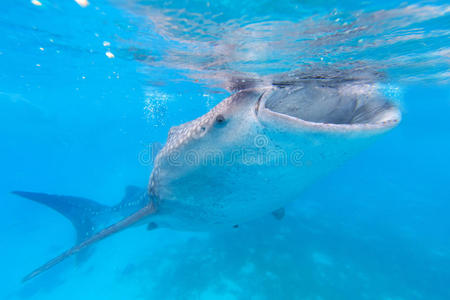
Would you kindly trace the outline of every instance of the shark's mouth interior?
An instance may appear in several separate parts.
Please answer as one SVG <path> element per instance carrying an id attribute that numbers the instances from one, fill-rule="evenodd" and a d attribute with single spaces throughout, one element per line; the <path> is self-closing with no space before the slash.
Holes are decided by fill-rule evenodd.
<path id="1" fill-rule="evenodd" d="M 394 105 L 374 91 L 373 87 L 365 85 L 327 86 L 316 84 L 302 84 L 304 85 L 294 87 L 278 88 L 271 93 L 267 98 L 264 104 L 265 108 L 277 113 L 314 123 L 335 124 L 377 124 L 385 122 L 396 122 L 398 118 L 398 109 Z"/>

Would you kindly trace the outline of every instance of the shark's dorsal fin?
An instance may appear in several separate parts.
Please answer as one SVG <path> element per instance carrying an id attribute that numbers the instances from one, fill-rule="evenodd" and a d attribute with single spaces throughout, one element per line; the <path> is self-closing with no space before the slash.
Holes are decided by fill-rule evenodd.
<path id="1" fill-rule="evenodd" d="M 126 187 L 125 194 L 122 200 L 119 205 L 127 204 L 128 202 L 133 201 L 137 198 L 143 193 L 145 192 L 145 189 L 142 188 L 137 186 L 131 185 L 130 185 Z"/>
<path id="2" fill-rule="evenodd" d="M 106 206 L 85 198 L 69 196 L 55 195 L 40 193 L 20 191 L 13 191 L 12 193 L 24 198 L 26 198 L 47 206 L 58 212 L 70 220 L 76 230 L 77 238 L 77 244 L 93 235 L 92 234 L 100 228 L 95 228 L 96 221 L 92 220 L 102 214 L 102 212 L 109 211 L 110 207 Z"/>
<path id="3" fill-rule="evenodd" d="M 23 278 L 23 282 L 27 281 L 35 277 L 71 256 L 75 254 L 94 243 L 101 240 L 130 226 L 144 218 L 149 215 L 154 213 L 155 209 L 151 201 L 150 204 L 135 213 L 124 219 L 106 228 L 84 241 L 66 251 L 61 254 L 35 270 Z"/>

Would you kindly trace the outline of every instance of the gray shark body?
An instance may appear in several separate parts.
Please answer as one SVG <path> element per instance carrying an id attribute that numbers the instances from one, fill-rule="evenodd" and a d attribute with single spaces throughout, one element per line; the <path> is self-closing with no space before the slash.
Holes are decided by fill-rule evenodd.
<path id="1" fill-rule="evenodd" d="M 377 136 L 398 124 L 400 117 L 399 109 L 377 92 L 376 84 L 367 78 L 343 77 L 322 77 L 297 77 L 293 80 L 248 86 L 224 100 L 206 114 L 197 119 L 171 129 L 166 144 L 156 157 L 148 188 L 126 198 L 120 207 L 94 207 L 98 204 L 80 202 L 75 213 L 67 213 L 68 208 L 75 205 L 66 201 L 59 202 L 64 208 L 58 209 L 56 196 L 39 196 L 46 201 L 39 201 L 59 211 L 70 219 L 76 227 L 87 220 L 98 228 L 99 224 L 106 224 L 118 216 L 128 216 L 93 235 L 97 230 L 79 230 L 79 244 L 49 262 L 28 275 L 25 280 L 30 279 L 93 243 L 132 225 L 148 224 L 149 228 L 166 227 L 182 230 L 210 230 L 215 228 L 230 227 L 275 211 L 275 216 L 280 216 L 280 207 L 297 198 L 305 187 L 343 162 L 363 148 Z M 20 195 L 32 199 L 41 194 L 15 192 Z M 102 220 L 97 216 L 105 216 Z"/>

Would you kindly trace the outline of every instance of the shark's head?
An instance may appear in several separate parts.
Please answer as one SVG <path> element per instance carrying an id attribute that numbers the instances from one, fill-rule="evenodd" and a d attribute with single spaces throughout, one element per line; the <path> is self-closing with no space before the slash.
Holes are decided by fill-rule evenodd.
<path id="1" fill-rule="evenodd" d="M 155 165 L 157 173 L 162 165 L 178 167 L 169 169 L 171 173 L 188 173 L 201 167 L 210 167 L 212 158 L 216 160 L 213 166 L 216 170 L 230 159 L 229 164 L 244 163 L 244 153 L 262 149 L 262 144 L 267 143 L 287 151 L 309 148 L 309 144 L 322 144 L 321 140 L 336 139 L 345 142 L 351 139 L 375 136 L 397 125 L 401 117 L 398 107 L 382 94 L 377 84 L 366 80 L 326 78 L 303 78 L 294 82 L 280 82 L 254 87 L 239 91 L 221 102 L 206 114 L 190 122 L 171 128 L 167 143 L 156 158 Z"/>
<path id="2" fill-rule="evenodd" d="M 273 137 L 273 133 L 295 136 L 306 132 L 339 133 L 353 136 L 360 134 L 365 136 L 380 133 L 397 125 L 401 117 L 398 107 L 381 93 L 377 84 L 353 80 L 345 80 L 337 81 L 314 79 L 305 79 L 288 84 L 275 84 L 242 90 L 224 100 L 206 114 L 199 118 L 171 129 L 166 149 L 170 151 L 186 151 L 219 150 L 223 152 L 231 151 L 251 143 L 256 135 L 266 134 L 269 138 Z"/>

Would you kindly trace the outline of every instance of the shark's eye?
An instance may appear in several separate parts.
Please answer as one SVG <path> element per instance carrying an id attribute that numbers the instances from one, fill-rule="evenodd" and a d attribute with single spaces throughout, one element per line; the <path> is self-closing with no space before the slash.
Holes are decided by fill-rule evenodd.
<path id="1" fill-rule="evenodd" d="M 218 114 L 220 115 L 217 115 L 215 120 L 216 122 L 216 124 L 221 125 L 223 125 L 225 122 L 225 118 L 222 114 Z"/>

